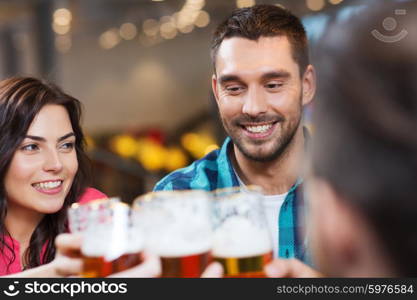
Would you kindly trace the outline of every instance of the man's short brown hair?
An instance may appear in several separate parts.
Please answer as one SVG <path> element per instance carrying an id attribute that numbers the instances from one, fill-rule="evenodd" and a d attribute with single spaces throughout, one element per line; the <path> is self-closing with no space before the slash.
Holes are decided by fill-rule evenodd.
<path id="1" fill-rule="evenodd" d="M 291 44 L 293 58 L 298 63 L 300 70 L 300 75 L 304 74 L 304 72 L 309 63 L 308 44 L 305 30 L 299 18 L 294 15 L 288 10 L 280 6 L 270 5 L 256 5 L 252 7 L 237 9 L 223 22 L 218 26 L 213 36 L 211 47 L 211 55 L 214 68 L 218 49 L 224 39 L 234 37 L 240 37 L 255 41 L 262 37 L 286 36 Z"/>

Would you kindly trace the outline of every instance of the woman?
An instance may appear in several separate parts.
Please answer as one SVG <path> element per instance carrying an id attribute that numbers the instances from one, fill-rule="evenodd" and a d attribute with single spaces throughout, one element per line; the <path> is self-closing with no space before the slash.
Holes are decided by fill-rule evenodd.
<path id="1" fill-rule="evenodd" d="M 28 276 L 56 276 L 59 258 L 54 260 L 56 252 L 54 241 L 57 235 L 67 230 L 66 209 L 76 201 L 85 202 L 106 196 L 95 189 L 87 188 L 89 176 L 88 160 L 84 150 L 84 136 L 80 125 L 81 105 L 78 100 L 66 94 L 54 85 L 32 78 L 11 78 L 0 82 L 0 240 L 0 275 L 11 274 L 34 268 L 32 271 L 27 271 Z"/>

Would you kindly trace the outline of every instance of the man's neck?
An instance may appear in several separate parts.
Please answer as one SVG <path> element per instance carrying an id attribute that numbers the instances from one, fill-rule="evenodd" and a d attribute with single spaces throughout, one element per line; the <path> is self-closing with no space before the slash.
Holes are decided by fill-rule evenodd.
<path id="1" fill-rule="evenodd" d="M 270 195 L 283 194 L 289 191 L 290 189 L 295 183 L 300 173 L 303 161 L 304 153 L 304 138 L 302 125 L 300 126 L 294 136 L 291 142 L 279 157 L 272 161 L 264 162 L 260 162 L 252 160 L 243 155 L 238 148 L 234 145 L 234 152 L 231 156 L 235 171 L 236 171 L 243 182 L 247 185 L 257 185 L 261 187 L 266 195 Z"/>

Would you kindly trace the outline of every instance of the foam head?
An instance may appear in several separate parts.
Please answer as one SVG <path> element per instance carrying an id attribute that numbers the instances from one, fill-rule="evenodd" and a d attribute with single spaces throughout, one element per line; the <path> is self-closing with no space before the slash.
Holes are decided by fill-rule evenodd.
<path id="1" fill-rule="evenodd" d="M 272 251 L 272 246 L 269 233 L 266 227 L 259 227 L 246 218 L 239 216 L 232 216 L 222 223 L 216 230 L 213 237 L 213 246 L 212 253 L 214 257 L 231 258 L 250 257 L 264 254 Z"/>

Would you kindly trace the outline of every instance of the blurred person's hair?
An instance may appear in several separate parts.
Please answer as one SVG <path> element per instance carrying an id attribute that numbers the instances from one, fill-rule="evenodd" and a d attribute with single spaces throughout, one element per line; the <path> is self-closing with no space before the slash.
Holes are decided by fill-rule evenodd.
<path id="1" fill-rule="evenodd" d="M 36 228 L 30 239 L 29 247 L 24 257 L 29 269 L 51 261 L 55 255 L 54 241 L 56 236 L 66 230 L 67 224 L 67 208 L 79 198 L 86 189 L 90 176 L 89 161 L 84 149 L 84 136 L 80 125 L 81 111 L 81 103 L 76 99 L 63 92 L 60 88 L 52 84 L 28 77 L 15 77 L 0 81 L 0 200 L 0 251 L 4 251 L 6 247 L 11 248 L 5 241 L 5 237 L 10 235 L 5 226 L 5 219 L 7 212 L 7 202 L 5 184 L 5 177 L 15 152 L 24 139 L 33 120 L 44 106 L 50 104 L 62 105 L 68 113 L 76 140 L 75 145 L 78 163 L 78 168 L 71 187 L 66 197 L 62 208 L 54 214 L 47 214 Z M 14 254 L 8 263 L 9 267 L 16 258 Z M 46 250 L 41 258 L 42 247 L 47 243 Z"/>
<path id="2" fill-rule="evenodd" d="M 255 41 L 262 37 L 286 36 L 291 44 L 293 58 L 299 66 L 301 76 L 303 75 L 309 63 L 308 43 L 304 27 L 299 18 L 294 15 L 284 7 L 273 5 L 267 5 L 256 5 L 252 7 L 237 9 L 223 22 L 218 26 L 213 36 L 211 47 L 211 55 L 214 68 L 216 70 L 216 58 L 218 50 L 223 40 L 234 37 L 240 37 Z"/>
<path id="3" fill-rule="evenodd" d="M 386 254 L 390 257 L 398 275 L 409 276 L 417 276 L 417 2 L 412 3 L 397 3 L 376 12 L 365 11 L 347 24 L 332 27 L 321 43 L 318 64 L 319 91 L 316 103 L 314 123 L 316 127 L 316 134 L 313 140 L 313 174 L 327 181 L 341 197 L 360 212 L 367 220 Z M 383 19 L 392 15 L 395 9 L 406 9 L 406 15 L 396 17 L 408 33 L 405 38 L 394 43 L 383 42 L 370 34 L 373 29 L 380 29 Z"/>

